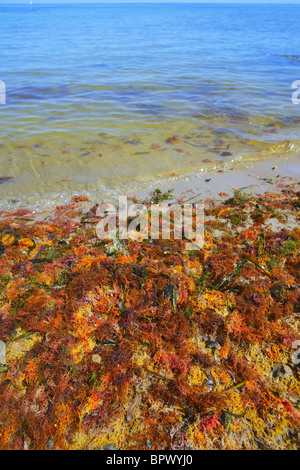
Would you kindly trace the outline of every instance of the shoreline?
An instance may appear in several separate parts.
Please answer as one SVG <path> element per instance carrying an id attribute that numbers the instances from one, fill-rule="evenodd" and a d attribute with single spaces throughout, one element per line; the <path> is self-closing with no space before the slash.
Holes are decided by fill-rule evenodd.
<path id="1" fill-rule="evenodd" d="M 236 164 L 236 168 L 226 170 L 208 171 L 201 175 L 193 178 L 174 182 L 172 195 L 179 199 L 185 197 L 188 199 L 193 198 L 205 201 L 211 199 L 221 200 L 232 195 L 235 190 L 246 188 L 250 194 L 261 194 L 267 192 L 279 193 L 284 186 L 297 181 L 300 177 L 300 163 L 295 159 L 283 160 L 279 158 L 274 158 L 270 160 L 254 161 L 247 165 L 243 162 Z M 139 191 L 135 195 L 139 198 L 143 199 L 147 195 L 147 191 Z M 158 186 L 163 191 L 169 190 L 171 185 L 169 183 Z M 148 192 L 152 190 L 156 189 L 156 185 L 150 185 Z"/>
<path id="2" fill-rule="evenodd" d="M 120 196 L 134 197 L 143 200 L 152 192 L 158 188 L 163 192 L 171 191 L 171 195 L 176 199 L 189 199 L 194 198 L 203 202 L 209 199 L 221 200 L 233 194 L 234 190 L 244 188 L 250 193 L 279 192 L 283 186 L 297 180 L 300 176 L 299 156 L 288 157 L 270 156 L 270 158 L 261 160 L 249 159 L 227 163 L 225 167 L 211 169 L 205 168 L 197 173 L 188 174 L 171 178 L 140 183 L 142 188 L 134 190 L 128 184 L 119 189 L 107 188 L 99 192 L 73 190 L 63 191 L 56 193 L 36 193 L 12 196 L 0 202 L 0 211 L 14 211 L 20 209 L 30 209 L 38 212 L 46 210 L 50 212 L 59 206 L 69 203 L 72 198 L 83 195 L 89 198 L 91 204 L 110 203 L 115 204 Z"/>

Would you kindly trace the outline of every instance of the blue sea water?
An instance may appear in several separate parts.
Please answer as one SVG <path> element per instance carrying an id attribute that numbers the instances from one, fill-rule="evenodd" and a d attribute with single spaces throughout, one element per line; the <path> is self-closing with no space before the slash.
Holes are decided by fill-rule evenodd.
<path id="1" fill-rule="evenodd" d="M 0 105 L 0 177 L 11 177 L 0 189 L 0 197 L 77 190 L 102 190 L 127 184 L 133 185 L 165 177 L 199 171 L 210 162 L 216 166 L 241 158 L 285 151 L 298 153 L 299 149 L 300 106 L 292 103 L 292 83 L 300 78 L 300 5 L 124 4 L 78 5 L 0 5 L 0 79 L 6 83 L 6 104 Z M 167 141 L 175 135 L 174 142 Z"/>

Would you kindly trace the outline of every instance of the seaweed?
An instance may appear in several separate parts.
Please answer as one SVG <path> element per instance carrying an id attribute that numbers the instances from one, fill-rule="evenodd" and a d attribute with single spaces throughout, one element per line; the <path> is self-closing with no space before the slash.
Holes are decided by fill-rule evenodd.
<path id="1" fill-rule="evenodd" d="M 295 185 L 279 195 L 250 196 L 239 190 L 230 200 L 206 206 L 206 216 L 213 216 L 205 229 L 205 242 L 202 250 L 186 251 L 182 240 L 111 240 L 98 240 L 96 236 L 96 205 L 86 212 L 81 209 L 86 197 L 77 197 L 42 220 L 28 210 L 0 213 L 0 340 L 5 342 L 6 360 L 0 367 L 0 448 L 5 449 L 241 449 L 299 449 L 300 393 L 298 365 L 292 362 L 294 341 L 300 340 L 298 313 L 300 301 L 299 227 L 287 226 L 276 232 L 263 224 L 271 217 L 279 217 L 282 223 L 288 219 L 283 214 L 289 214 L 299 221 L 299 193 Z M 172 194 L 156 190 L 144 204 L 169 200 Z M 214 236 L 214 227 L 222 228 L 222 235 Z"/>

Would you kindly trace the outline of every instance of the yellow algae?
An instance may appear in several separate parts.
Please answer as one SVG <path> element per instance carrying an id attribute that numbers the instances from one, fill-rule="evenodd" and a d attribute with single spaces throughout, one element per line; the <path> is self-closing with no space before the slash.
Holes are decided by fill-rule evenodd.
<path id="1" fill-rule="evenodd" d="M 189 374 L 187 378 L 189 384 L 193 387 L 201 387 L 207 380 L 207 378 L 205 374 L 202 369 L 198 366 L 192 366 L 190 370 Z"/>
<path id="2" fill-rule="evenodd" d="M 29 351 L 30 351 L 37 341 L 41 341 L 42 339 L 41 335 L 37 333 L 31 332 L 27 335 L 26 332 L 20 328 L 18 328 L 11 342 L 6 345 L 6 360 L 9 364 L 9 362 L 18 361 Z"/>

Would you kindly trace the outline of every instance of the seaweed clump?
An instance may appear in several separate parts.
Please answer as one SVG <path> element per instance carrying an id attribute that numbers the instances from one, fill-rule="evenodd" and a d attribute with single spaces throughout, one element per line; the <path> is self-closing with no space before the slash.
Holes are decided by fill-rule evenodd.
<path id="1" fill-rule="evenodd" d="M 95 209 L 83 214 L 84 197 L 74 198 L 69 205 L 57 208 L 51 218 L 35 217 L 31 211 L 2 212 L 0 226 L 0 339 L 5 345 L 6 355 L 0 368 L 0 448 L 5 449 L 98 449 L 105 448 L 128 449 L 299 449 L 300 399 L 299 369 L 294 345 L 299 341 L 300 287 L 300 265 L 299 194 L 295 185 L 279 194 L 252 197 L 239 192 L 225 202 L 212 204 L 206 208 L 205 244 L 201 250 L 185 251 L 182 240 L 129 240 L 125 242 L 97 239 L 95 227 Z M 168 198 L 156 190 L 155 201 Z"/>

